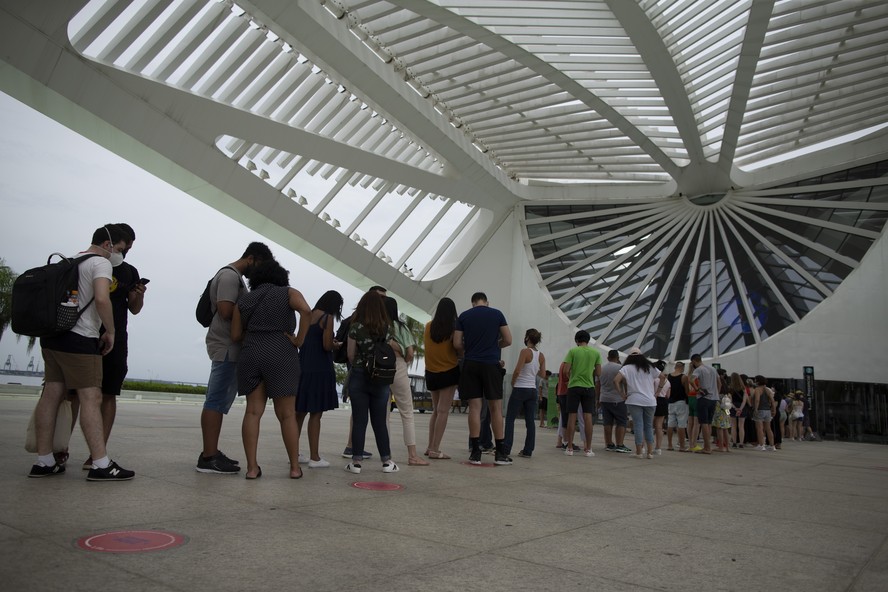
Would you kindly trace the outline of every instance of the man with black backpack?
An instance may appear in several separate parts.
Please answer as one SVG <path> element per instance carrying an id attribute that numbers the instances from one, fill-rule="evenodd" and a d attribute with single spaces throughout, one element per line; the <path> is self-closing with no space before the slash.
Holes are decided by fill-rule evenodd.
<path id="1" fill-rule="evenodd" d="M 127 235 L 123 229 L 115 225 L 105 225 L 95 231 L 89 248 L 74 257 L 79 260 L 77 292 L 69 295 L 69 304 L 82 311 L 73 328 L 62 333 L 40 338 L 45 370 L 45 383 L 43 393 L 35 409 L 38 462 L 32 467 L 29 477 L 45 477 L 65 473 L 65 465 L 57 463 L 53 455 L 52 442 L 58 409 L 69 388 L 76 390 L 80 400 L 80 424 L 93 461 L 87 477 L 88 481 L 117 481 L 133 479 L 134 472 L 122 468 L 108 457 L 105 445 L 101 412 L 102 390 L 102 357 L 113 350 L 115 338 L 115 328 L 110 297 L 112 265 L 123 258 Z M 102 324 L 106 331 L 100 335 Z"/>
<path id="2" fill-rule="evenodd" d="M 206 397 L 201 416 L 203 448 L 197 462 L 196 471 L 204 473 L 235 474 L 241 471 L 238 462 L 227 457 L 218 447 L 223 418 L 229 411 L 237 393 L 237 359 L 241 345 L 231 340 L 231 321 L 237 301 L 248 290 L 241 277 L 249 278 L 251 273 L 261 262 L 275 259 L 267 245 L 252 241 L 240 258 L 219 270 L 210 282 L 207 289 L 212 317 L 206 336 L 207 352 L 212 362 Z"/>

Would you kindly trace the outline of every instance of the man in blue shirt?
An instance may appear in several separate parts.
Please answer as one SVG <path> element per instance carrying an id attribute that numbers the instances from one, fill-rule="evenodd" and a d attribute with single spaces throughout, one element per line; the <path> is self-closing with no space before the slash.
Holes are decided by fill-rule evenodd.
<path id="1" fill-rule="evenodd" d="M 502 312 L 489 306 L 487 296 L 480 291 L 472 295 L 472 308 L 463 312 L 457 320 L 453 337 L 453 345 L 464 357 L 459 386 L 460 399 L 467 401 L 469 409 L 468 421 L 471 451 L 469 460 L 470 464 L 481 465 L 481 452 L 479 440 L 481 419 L 482 397 L 487 400 L 496 449 L 495 464 L 508 465 L 512 462 L 503 448 L 504 428 L 502 409 L 503 387 L 503 375 L 500 364 L 501 349 L 511 344 L 511 333 Z"/>

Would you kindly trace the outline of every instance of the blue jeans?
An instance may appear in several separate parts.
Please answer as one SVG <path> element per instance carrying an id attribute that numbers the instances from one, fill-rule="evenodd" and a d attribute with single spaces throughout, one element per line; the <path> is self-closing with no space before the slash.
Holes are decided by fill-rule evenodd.
<path id="1" fill-rule="evenodd" d="M 372 426 L 380 458 L 384 462 L 391 458 L 390 444 L 387 423 L 387 418 L 389 411 L 389 399 L 390 387 L 386 385 L 376 385 L 368 381 L 364 369 L 353 365 L 350 373 L 349 386 L 349 395 L 351 400 L 353 425 L 352 432 L 352 450 L 357 452 L 352 461 L 362 463 L 369 413 L 369 421 Z"/>
<path id="2" fill-rule="evenodd" d="M 514 388 L 508 402 L 505 424 L 504 446 L 506 454 L 510 454 L 512 449 L 514 433 L 514 423 L 521 409 L 524 411 L 526 430 L 526 434 L 523 452 L 529 455 L 533 452 L 535 444 L 537 393 L 536 388 Z"/>
<path id="3" fill-rule="evenodd" d="M 653 420 L 656 406 L 644 407 L 637 405 L 627 404 L 626 407 L 633 421 L 634 429 L 635 444 L 637 447 L 642 445 L 646 440 L 652 449 L 654 440 L 653 427 Z"/>
<path id="4" fill-rule="evenodd" d="M 211 371 L 208 382 L 205 402 L 203 408 L 218 412 L 222 414 L 227 414 L 231 407 L 237 394 L 237 363 L 228 361 L 228 353 L 223 362 L 213 361 L 211 367 Z"/>

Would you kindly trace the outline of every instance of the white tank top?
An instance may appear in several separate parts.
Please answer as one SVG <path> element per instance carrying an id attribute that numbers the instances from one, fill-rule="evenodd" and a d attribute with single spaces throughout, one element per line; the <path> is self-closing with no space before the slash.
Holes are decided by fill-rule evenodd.
<path id="1" fill-rule="evenodd" d="M 514 388 L 536 388 L 536 377 L 538 374 L 540 366 L 539 361 L 540 352 L 535 350 L 531 349 L 532 356 L 532 360 L 524 365 L 521 369 Z"/>

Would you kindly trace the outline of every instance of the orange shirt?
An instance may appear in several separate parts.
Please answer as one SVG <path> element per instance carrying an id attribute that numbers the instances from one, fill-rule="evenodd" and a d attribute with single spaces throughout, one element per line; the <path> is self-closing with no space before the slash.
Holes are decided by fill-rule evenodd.
<path id="1" fill-rule="evenodd" d="M 444 372 L 452 369 L 458 365 L 457 353 L 452 343 L 452 339 L 448 339 L 441 343 L 437 343 L 432 340 L 430 334 L 430 323 L 426 323 L 424 330 L 424 344 L 425 354 L 424 359 L 426 371 L 435 372 Z"/>

